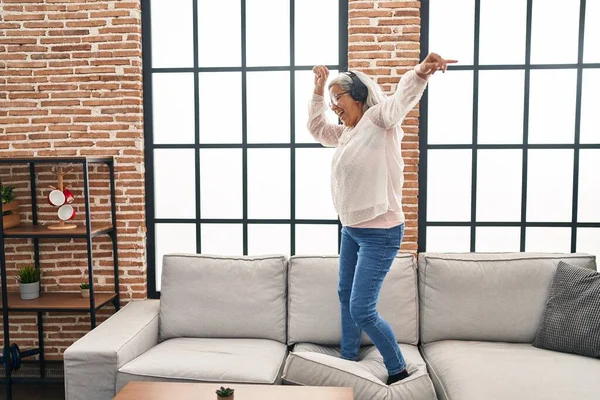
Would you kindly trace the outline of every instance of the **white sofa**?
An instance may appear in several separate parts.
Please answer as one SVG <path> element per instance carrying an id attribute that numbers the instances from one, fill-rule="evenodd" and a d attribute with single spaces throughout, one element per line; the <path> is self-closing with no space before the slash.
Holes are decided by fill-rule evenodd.
<path id="1" fill-rule="evenodd" d="M 233 385 L 237 383 L 353 386 L 356 400 L 440 400 L 503 399 L 543 400 L 565 399 L 600 400 L 600 386 L 594 382 L 600 374 L 600 360 L 534 348 L 531 344 L 541 317 L 554 271 L 560 260 L 592 269 L 596 268 L 594 256 L 574 254 L 436 254 L 422 253 L 417 263 L 412 255 L 404 254 L 397 257 L 383 285 L 377 309 L 391 324 L 408 364 L 409 377 L 390 386 L 385 385 L 387 374 L 380 355 L 367 336 L 363 336 L 361 358 L 357 363 L 339 358 L 340 317 L 337 293 L 338 256 L 300 256 L 226 257 L 199 255 L 166 255 L 163 262 L 161 300 L 133 301 L 68 348 L 64 354 L 66 400 L 109 400 L 128 382 L 133 380 L 210 382 Z"/>

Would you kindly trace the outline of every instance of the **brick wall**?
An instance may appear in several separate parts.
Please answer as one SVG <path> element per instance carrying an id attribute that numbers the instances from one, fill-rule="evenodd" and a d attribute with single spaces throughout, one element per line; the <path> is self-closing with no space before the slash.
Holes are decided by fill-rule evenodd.
<path id="1" fill-rule="evenodd" d="M 122 301 L 146 296 L 143 139 L 142 118 L 141 28 L 140 1 L 30 0 L 1 0 L 0 5 L 0 157 L 61 156 L 114 156 L 116 163 L 116 198 L 119 248 L 120 290 Z M 43 291 L 75 291 L 80 282 L 87 280 L 87 260 L 85 240 L 47 240 L 40 240 Z M 89 314 L 44 314 L 45 348 L 48 360 L 60 358 L 65 348 L 89 330 Z M 92 219 L 110 221 L 109 192 L 107 167 L 90 167 L 91 205 Z M 93 241 L 94 271 L 98 290 L 113 290 L 111 241 L 103 236 Z M 18 290 L 15 279 L 16 269 L 33 262 L 32 240 L 7 239 L 6 243 L 9 290 Z M 0 168 L 0 179 L 17 187 L 17 198 L 22 202 L 22 221 L 31 220 L 28 169 L 24 166 L 12 165 Z M 37 327 L 34 314 L 11 314 L 11 339 L 22 348 L 37 346 Z M 56 210 L 46 205 L 45 200 L 49 185 L 56 185 L 56 179 L 49 167 L 39 168 L 37 176 L 37 195 L 40 223 L 56 221 Z M 65 183 L 76 195 L 77 221 L 81 223 L 84 217 L 81 166 L 74 166 L 74 171 L 65 177 Z M 115 311 L 109 305 L 98 317 L 99 322 Z"/>
<path id="2" fill-rule="evenodd" d="M 420 1 L 357 1 L 349 0 L 349 68 L 359 70 L 375 78 L 387 93 L 393 93 L 400 78 L 404 73 L 415 66 L 420 61 Z M 403 207 L 406 217 L 406 229 L 401 251 L 417 252 L 418 208 L 418 164 L 419 160 L 418 141 L 418 107 L 408 114 L 402 126 L 405 134 L 402 144 L 403 150 L 402 154 L 405 162 L 405 178 L 403 194 Z"/>

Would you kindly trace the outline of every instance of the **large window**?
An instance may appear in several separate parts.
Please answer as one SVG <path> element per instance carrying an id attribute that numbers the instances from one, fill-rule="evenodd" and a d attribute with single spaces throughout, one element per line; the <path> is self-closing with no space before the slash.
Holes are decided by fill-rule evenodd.
<path id="1" fill-rule="evenodd" d="M 600 63 L 600 0 L 564 1 L 554 0 L 431 0 L 422 2 L 422 52 L 435 51 L 446 57 L 460 60 L 447 73 L 434 76 L 421 104 L 419 242 L 419 251 L 511 251 L 584 252 L 600 255 Z"/>
<path id="2" fill-rule="evenodd" d="M 149 297 L 156 297 L 160 289 L 162 255 L 175 252 L 233 255 L 282 254 L 337 254 L 339 244 L 339 227 L 329 191 L 329 174 L 332 151 L 315 142 L 306 129 L 307 107 L 313 88 L 312 67 L 318 64 L 327 65 L 333 74 L 346 68 L 348 5 L 344 0 L 143 0 L 144 107 L 148 244 L 148 275 Z"/>

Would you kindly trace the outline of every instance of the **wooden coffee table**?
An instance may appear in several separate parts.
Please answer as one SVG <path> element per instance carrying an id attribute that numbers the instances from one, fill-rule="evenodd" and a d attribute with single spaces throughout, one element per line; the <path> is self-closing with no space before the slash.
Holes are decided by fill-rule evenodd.
<path id="1" fill-rule="evenodd" d="M 226 384 L 222 385 L 235 390 L 234 394 L 235 400 L 304 400 L 308 399 L 315 400 L 354 400 L 353 387 L 329 387 L 307 386 L 273 385 Z M 220 388 L 221 384 L 166 382 L 129 382 L 117 395 L 113 400 L 169 400 L 173 399 L 182 400 L 217 400 L 215 391 Z"/>

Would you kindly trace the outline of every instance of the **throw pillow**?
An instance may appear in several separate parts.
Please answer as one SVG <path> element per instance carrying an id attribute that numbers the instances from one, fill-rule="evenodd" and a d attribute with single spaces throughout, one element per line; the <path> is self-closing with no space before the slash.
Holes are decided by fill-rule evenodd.
<path id="1" fill-rule="evenodd" d="M 533 343 L 535 347 L 562 352 L 571 353 L 592 357 L 600 358 L 600 273 L 592 270 L 568 264 L 560 261 L 551 284 L 549 295 L 539 328 Z"/>

